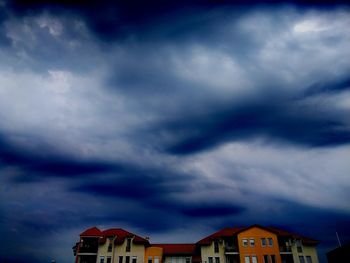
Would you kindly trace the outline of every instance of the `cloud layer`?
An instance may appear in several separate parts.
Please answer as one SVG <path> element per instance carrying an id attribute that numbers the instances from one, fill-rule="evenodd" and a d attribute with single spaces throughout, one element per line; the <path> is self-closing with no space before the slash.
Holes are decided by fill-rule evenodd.
<path id="1" fill-rule="evenodd" d="M 336 246 L 335 231 L 345 240 L 350 240 L 350 220 L 348 162 L 350 135 L 350 52 L 349 7 L 342 2 L 285 2 L 279 5 L 257 2 L 248 5 L 243 2 L 186 1 L 186 3 L 152 1 L 143 3 L 59 1 L 0 1 L 0 112 L 0 232 L 7 242 L 0 249 L 0 260 L 46 262 L 53 258 L 61 262 L 72 262 L 71 246 L 82 230 L 92 225 L 122 227 L 150 237 L 155 242 L 192 242 L 221 227 L 259 223 L 284 227 L 322 240 L 321 253 Z M 39 250 L 31 236 L 37 236 L 40 244 L 50 244 Z"/>

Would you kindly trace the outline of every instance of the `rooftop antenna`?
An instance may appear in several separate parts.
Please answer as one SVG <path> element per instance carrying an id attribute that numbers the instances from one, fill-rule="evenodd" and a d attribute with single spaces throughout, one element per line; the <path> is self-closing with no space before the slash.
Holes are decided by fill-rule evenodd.
<path id="1" fill-rule="evenodd" d="M 342 246 L 337 232 L 336 233 L 337 238 L 340 248 Z"/>

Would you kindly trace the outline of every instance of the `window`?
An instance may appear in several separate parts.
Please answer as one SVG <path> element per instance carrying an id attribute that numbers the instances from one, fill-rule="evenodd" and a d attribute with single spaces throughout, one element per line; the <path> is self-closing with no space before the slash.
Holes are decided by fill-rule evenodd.
<path id="1" fill-rule="evenodd" d="M 302 253 L 303 252 L 302 247 L 302 245 L 301 240 L 296 240 L 297 251 L 298 253 Z"/>
<path id="2" fill-rule="evenodd" d="M 269 263 L 268 256 L 269 255 L 265 255 L 263 256 L 264 262 L 265 263 Z"/>
<path id="3" fill-rule="evenodd" d="M 219 243 L 220 242 L 216 241 L 214 243 L 214 253 L 219 253 Z"/>
<path id="4" fill-rule="evenodd" d="M 148 257 L 148 263 L 152 263 L 152 257 Z"/>
<path id="5" fill-rule="evenodd" d="M 220 258 L 219 257 L 215 257 L 215 263 L 220 263 Z"/>
<path id="6" fill-rule="evenodd" d="M 303 256 L 299 256 L 299 259 L 300 263 L 305 263 L 305 260 Z"/>
<path id="7" fill-rule="evenodd" d="M 138 257 L 134 256 L 132 258 L 132 263 L 137 263 L 137 258 Z"/>
<path id="8" fill-rule="evenodd" d="M 186 262 L 187 263 L 191 263 L 191 258 L 190 257 L 186 257 L 185 263 Z"/>
<path id="9" fill-rule="evenodd" d="M 273 245 L 273 239 L 272 238 L 268 238 L 268 244 L 271 248 Z"/>
<path id="10" fill-rule="evenodd" d="M 110 242 L 108 246 L 108 252 L 112 252 L 112 243 Z"/>
<path id="11" fill-rule="evenodd" d="M 311 256 L 306 256 L 306 259 L 307 263 L 312 263 L 312 259 Z"/>
<path id="12" fill-rule="evenodd" d="M 243 239 L 242 242 L 243 242 L 243 246 L 246 247 L 248 246 L 248 240 L 247 239 Z"/>
<path id="13" fill-rule="evenodd" d="M 130 252 L 131 248 L 131 238 L 129 238 L 127 239 L 126 252 Z M 129 263 L 128 261 L 127 263 Z"/>
<path id="14" fill-rule="evenodd" d="M 154 263 L 159 263 L 159 258 L 157 257 L 154 258 Z"/>
<path id="15" fill-rule="evenodd" d="M 123 263 L 123 256 L 119 256 L 119 263 Z"/>
<path id="16" fill-rule="evenodd" d="M 257 260 L 257 256 L 252 256 L 252 263 L 257 263 L 258 261 Z"/>
<path id="17" fill-rule="evenodd" d="M 269 256 L 271 257 L 271 263 L 276 263 L 276 256 L 274 255 Z"/>
<path id="18" fill-rule="evenodd" d="M 213 258 L 211 257 L 209 257 L 208 260 L 209 263 L 213 263 Z"/>
<path id="19" fill-rule="evenodd" d="M 126 256 L 126 261 L 124 262 L 129 263 L 130 263 L 130 256 Z"/>
<path id="20" fill-rule="evenodd" d="M 266 245 L 266 238 L 261 238 L 261 243 L 262 247 L 265 247 Z"/>
<path id="21" fill-rule="evenodd" d="M 101 256 L 100 259 L 100 263 L 104 263 L 104 256 Z"/>
<path id="22" fill-rule="evenodd" d="M 249 242 L 250 240 L 250 246 L 253 247 L 255 246 L 255 239 L 254 238 L 250 238 Z"/>
<path id="23" fill-rule="evenodd" d="M 111 263 L 111 257 L 107 257 L 107 263 Z"/>
<path id="24" fill-rule="evenodd" d="M 244 260 L 246 260 L 244 262 L 246 263 L 250 263 L 250 257 L 249 256 L 245 256 Z"/>

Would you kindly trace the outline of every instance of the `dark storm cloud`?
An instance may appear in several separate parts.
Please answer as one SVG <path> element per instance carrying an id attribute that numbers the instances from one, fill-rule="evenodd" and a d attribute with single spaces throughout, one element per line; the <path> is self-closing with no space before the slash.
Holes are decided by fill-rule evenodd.
<path id="1" fill-rule="evenodd" d="M 105 184 L 96 183 L 79 186 L 72 189 L 71 190 L 89 194 L 95 194 L 102 197 L 109 197 L 116 200 L 131 200 L 136 201 L 142 199 L 142 204 L 150 207 L 159 213 L 164 212 L 169 212 L 177 214 L 182 214 L 188 217 L 218 217 L 232 215 L 241 213 L 245 210 L 242 206 L 230 204 L 226 204 L 221 201 L 211 202 L 202 202 L 187 200 L 178 196 L 187 194 L 193 190 L 190 185 L 193 184 L 193 176 L 174 175 L 170 176 L 163 171 L 162 173 L 166 175 L 162 178 L 161 176 L 154 177 L 147 175 L 142 176 L 128 175 L 128 179 L 122 176 Z M 139 226 L 141 227 L 144 218 L 140 218 Z M 156 175 L 153 171 L 152 176 Z M 178 195 L 175 199 L 174 194 Z"/>
<path id="2" fill-rule="evenodd" d="M 171 38 L 184 31 L 191 32 L 193 27 L 200 26 L 209 21 L 201 18 L 203 12 L 208 14 L 216 8 L 236 9 L 241 11 L 245 11 L 253 8 L 257 5 L 260 6 L 276 4 L 276 1 L 257 0 L 247 1 L 238 0 L 230 1 L 193 0 L 189 1 L 164 1 L 154 0 L 145 2 L 141 1 L 85 1 L 76 0 L 74 1 L 46 1 L 42 0 L 32 1 L 28 1 L 16 0 L 7 2 L 8 7 L 17 15 L 31 15 L 48 10 L 54 13 L 71 13 L 76 14 L 83 18 L 91 30 L 97 37 L 106 42 L 135 37 L 141 37 L 145 34 L 154 39 L 160 35 L 165 38 Z M 292 4 L 298 6 L 324 6 L 328 8 L 333 7 L 338 4 L 342 5 L 349 3 L 341 0 L 335 1 L 329 1 L 325 0 L 315 1 L 296 1 L 290 0 L 279 2 L 279 4 Z M 181 21 L 186 21 L 186 25 Z M 199 19 L 190 18 L 191 16 Z"/>
<path id="3" fill-rule="evenodd" d="M 162 168 L 163 169 L 131 166 L 131 165 L 126 169 L 120 171 L 111 178 L 100 178 L 99 182 L 89 183 L 83 183 L 71 189 L 73 191 L 88 194 L 92 194 L 103 197 L 109 197 L 113 199 L 123 199 L 135 201 L 142 200 L 142 203 L 146 205 L 159 205 L 164 203 L 164 208 L 171 199 L 170 196 L 175 193 L 184 193 L 189 191 L 191 185 L 197 176 L 195 175 L 180 173 Z"/>
<path id="4" fill-rule="evenodd" d="M 180 154 L 189 154 L 205 150 L 224 143 L 228 141 L 237 141 L 258 138 L 266 138 L 270 141 L 280 141 L 303 146 L 320 147 L 347 144 L 350 142 L 350 132 L 349 128 L 344 121 L 343 113 L 339 112 L 338 114 L 327 109 L 327 105 L 315 104 L 309 104 L 302 100 L 284 99 L 280 95 L 277 101 L 270 100 L 258 101 L 246 101 L 238 105 L 230 105 L 220 109 L 218 105 L 215 110 L 204 115 L 196 115 L 164 123 L 157 127 L 161 133 L 168 133 L 175 138 L 175 143 L 166 149 L 169 153 Z M 273 93 L 269 95 L 273 98 Z"/>
<path id="5" fill-rule="evenodd" d="M 196 7 L 199 12 L 202 8 L 211 5 L 206 1 L 172 1 L 168 2 L 160 1 L 149 1 L 145 2 L 135 1 L 48 1 L 12 1 L 7 4 L 17 15 L 28 15 L 38 13 L 47 10 L 54 13 L 71 13 L 76 14 L 83 18 L 91 30 L 96 36 L 104 41 L 109 41 L 133 36 L 150 29 L 150 26 L 159 23 L 167 23 L 175 20 L 181 17 L 176 12 L 187 13 L 186 10 L 192 10 L 191 14 Z"/>
<path id="6" fill-rule="evenodd" d="M 10 41 L 6 36 L 5 30 L 3 25 L 6 20 L 8 17 L 7 13 L 5 8 L 0 8 L 0 46 L 8 46 L 10 45 Z"/>
<path id="7" fill-rule="evenodd" d="M 205 217 L 221 217 L 226 216 L 235 215 L 239 214 L 244 211 L 243 207 L 239 206 L 228 205 L 224 205 L 221 203 L 217 203 L 219 204 L 207 205 L 209 206 L 196 207 L 192 207 L 183 211 L 184 214 L 191 217 L 200 217 L 198 218 Z"/>
<path id="8" fill-rule="evenodd" d="M 347 75 L 347 78 L 343 79 L 340 78 L 337 82 L 333 83 L 321 82 L 317 82 L 306 89 L 304 96 L 311 96 L 319 94 L 328 93 L 337 93 L 343 91 L 350 90 L 350 77 L 349 79 Z"/>
<path id="9" fill-rule="evenodd" d="M 26 176 L 22 176 L 15 180 L 33 180 L 43 178 L 47 176 L 57 176 L 61 177 L 82 176 L 92 174 L 119 170 L 120 166 L 108 163 L 100 162 L 89 160 L 80 160 L 74 157 L 70 158 L 67 156 L 63 156 L 63 154 L 55 153 L 53 147 L 49 148 L 49 145 L 40 145 L 34 149 L 25 149 L 25 147 L 10 142 L 5 136 L 0 136 L 0 166 L 7 166 L 20 168 L 24 174 L 28 173 L 32 174 L 31 179 Z M 31 141 L 35 141 L 35 139 L 31 137 Z"/>

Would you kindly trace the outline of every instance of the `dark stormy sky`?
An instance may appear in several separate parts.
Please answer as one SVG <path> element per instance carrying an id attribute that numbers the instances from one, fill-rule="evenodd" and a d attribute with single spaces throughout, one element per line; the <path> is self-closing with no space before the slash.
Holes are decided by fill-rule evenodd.
<path id="1" fill-rule="evenodd" d="M 9 1 L 0 1 L 0 262 L 10 258 L 13 262 L 49 262 L 53 259 L 63 263 L 73 262 L 72 246 L 86 227 L 120 227 L 151 238 L 152 242 L 193 242 L 222 227 L 255 224 L 280 226 L 321 240 L 320 255 L 337 246 L 336 230 L 343 242 L 350 239 L 350 10 L 345 1 L 299 1 L 279 3 L 272 1 L 257 2 L 206 1 Z"/>

